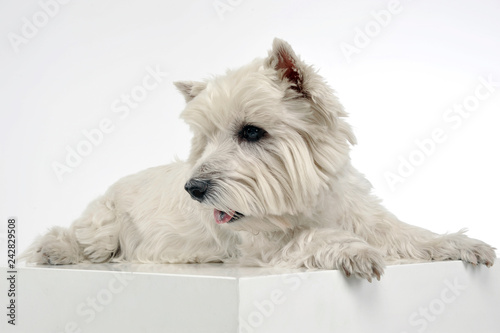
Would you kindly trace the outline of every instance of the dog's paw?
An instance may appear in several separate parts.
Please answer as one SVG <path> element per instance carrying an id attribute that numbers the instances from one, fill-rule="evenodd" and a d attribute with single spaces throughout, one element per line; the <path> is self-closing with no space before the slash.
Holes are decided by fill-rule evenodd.
<path id="1" fill-rule="evenodd" d="M 382 255 L 378 250 L 363 242 L 354 241 L 342 244 L 342 245 L 337 244 L 333 246 L 323 249 L 312 256 L 306 263 L 305 267 L 310 267 L 328 269 L 337 269 L 341 271 L 348 277 L 352 275 L 368 280 L 370 282 L 375 278 L 379 280 L 384 271 L 384 260 Z"/>
<path id="2" fill-rule="evenodd" d="M 79 263 L 79 250 L 78 245 L 74 240 L 72 236 L 66 228 L 54 227 L 45 235 L 38 238 L 34 243 L 19 259 L 24 260 L 29 263 L 58 265 L 71 264 Z"/>
<path id="3" fill-rule="evenodd" d="M 78 257 L 74 255 L 74 253 L 63 246 L 61 246 L 58 244 L 47 244 L 39 248 L 34 255 L 35 262 L 40 264 L 61 265 L 74 264 L 78 262 Z"/>
<path id="4" fill-rule="evenodd" d="M 347 277 L 354 275 L 366 279 L 371 283 L 373 278 L 379 280 L 384 271 L 384 260 L 380 252 L 375 249 L 368 246 L 360 248 L 347 249 L 341 252 L 337 260 L 337 268 L 343 271 Z"/>
<path id="5" fill-rule="evenodd" d="M 109 249 L 103 247 L 107 244 L 102 244 L 104 246 L 100 246 L 101 244 L 97 242 L 97 244 L 85 247 L 83 251 L 84 256 L 93 263 L 101 263 L 106 262 L 112 259 L 116 253 L 118 246 L 114 246 Z"/>
<path id="6" fill-rule="evenodd" d="M 483 264 L 489 267 L 492 266 L 496 258 L 495 249 L 489 245 L 479 240 L 467 237 L 464 229 L 456 233 L 445 235 L 438 239 L 433 247 L 434 251 L 432 258 L 434 260 L 461 260 L 470 263 L 474 265 Z"/>
<path id="7" fill-rule="evenodd" d="M 475 265 L 479 264 L 483 264 L 490 268 L 494 263 L 496 256 L 495 249 L 489 245 L 481 241 L 473 239 L 469 239 L 469 241 L 459 250 L 460 254 L 460 259 L 467 262 L 471 263 Z"/>

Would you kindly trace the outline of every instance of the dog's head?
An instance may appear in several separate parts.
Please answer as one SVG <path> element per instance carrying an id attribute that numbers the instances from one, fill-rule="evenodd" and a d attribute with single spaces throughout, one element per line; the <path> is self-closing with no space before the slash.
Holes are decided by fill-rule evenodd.
<path id="1" fill-rule="evenodd" d="M 192 174 L 185 187 L 193 199 L 214 210 L 214 221 L 237 229 L 256 230 L 273 230 L 293 227 L 290 217 L 308 214 L 312 217 L 322 194 L 329 189 L 332 177 L 343 167 L 348 159 L 349 143 L 354 144 L 355 140 L 350 127 L 343 119 L 346 114 L 331 90 L 313 68 L 303 63 L 286 42 L 276 38 L 267 58 L 255 60 L 248 65 L 205 82 L 177 82 L 176 85 L 186 98 L 187 105 L 182 117 L 190 126 L 194 134 L 189 162 L 192 167 Z"/>

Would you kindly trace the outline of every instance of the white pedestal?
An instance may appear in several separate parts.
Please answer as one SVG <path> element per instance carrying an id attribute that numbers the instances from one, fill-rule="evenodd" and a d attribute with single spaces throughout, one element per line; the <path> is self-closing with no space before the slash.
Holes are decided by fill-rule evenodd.
<path id="1" fill-rule="evenodd" d="M 317 271 L 252 268 L 218 264 L 190 265 L 162 265 L 118 264 L 26 267 L 17 269 L 16 294 L 16 326 L 7 324 L 7 268 L 0 268 L 1 332 L 44 333 L 79 332 L 140 333 L 144 332 L 201 333 L 297 332 L 306 333 L 338 332 L 387 333 L 437 332 L 500 333 L 500 262 L 489 269 L 483 266 L 476 267 L 456 261 L 394 266 L 388 266 L 382 280 L 371 283 L 355 278 L 346 278 L 338 271 Z"/>

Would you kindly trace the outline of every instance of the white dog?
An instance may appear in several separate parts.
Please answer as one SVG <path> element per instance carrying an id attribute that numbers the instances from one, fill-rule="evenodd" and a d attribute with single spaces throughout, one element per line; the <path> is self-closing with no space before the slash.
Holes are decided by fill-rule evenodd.
<path id="1" fill-rule="evenodd" d="M 371 194 L 371 184 L 350 164 L 349 149 L 357 141 L 345 119 L 346 113 L 332 91 L 314 69 L 300 60 L 286 42 L 276 39 L 267 58 L 255 60 L 246 66 L 205 82 L 177 82 L 176 85 L 186 98 L 187 104 L 182 116 L 194 133 L 189 160 L 153 168 L 121 179 L 102 196 L 90 204 L 82 216 L 68 228 L 54 227 L 45 235 L 37 239 L 24 255 L 28 262 L 43 264 L 61 264 L 115 262 L 186 263 L 231 262 L 254 265 L 340 269 L 348 276 L 354 274 L 365 279 L 380 278 L 386 263 L 459 259 L 475 264 L 493 265 L 496 256 L 493 248 L 481 241 L 469 238 L 463 232 L 441 235 L 403 223 L 381 206 L 380 200 Z"/>

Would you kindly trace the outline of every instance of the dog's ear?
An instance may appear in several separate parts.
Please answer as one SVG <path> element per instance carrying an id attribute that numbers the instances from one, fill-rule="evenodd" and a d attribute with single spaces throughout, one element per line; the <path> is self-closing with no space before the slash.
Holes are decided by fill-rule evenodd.
<path id="1" fill-rule="evenodd" d="M 187 103 L 190 101 L 195 97 L 203 90 L 206 88 L 206 82 L 188 81 L 177 81 L 173 83 L 184 96 Z"/>
<path id="2" fill-rule="evenodd" d="M 302 63 L 289 44 L 281 39 L 275 38 L 273 42 L 272 50 L 269 52 L 269 56 L 267 60 L 267 65 L 272 68 L 278 71 L 278 74 L 281 80 L 288 80 L 291 85 L 291 89 L 295 90 L 304 94 L 303 85 L 303 76 Z"/>

